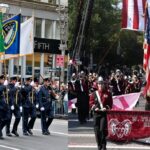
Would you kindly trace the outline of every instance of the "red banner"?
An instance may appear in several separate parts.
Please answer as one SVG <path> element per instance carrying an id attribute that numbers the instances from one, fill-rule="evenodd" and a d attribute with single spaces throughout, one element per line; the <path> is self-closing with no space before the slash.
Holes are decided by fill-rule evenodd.
<path id="1" fill-rule="evenodd" d="M 129 141 L 137 139 L 145 138 L 150 137 L 150 111 L 109 111 L 107 116 L 108 124 L 108 137 L 110 140 L 117 141 Z"/>

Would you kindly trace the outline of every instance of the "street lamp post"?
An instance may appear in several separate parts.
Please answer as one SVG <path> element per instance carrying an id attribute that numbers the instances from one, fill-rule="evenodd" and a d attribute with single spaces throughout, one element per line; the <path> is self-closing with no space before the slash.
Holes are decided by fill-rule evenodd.
<path id="1" fill-rule="evenodd" d="M 65 6 L 61 5 L 60 0 L 59 1 L 59 7 L 55 10 L 57 10 L 59 14 L 59 18 L 60 34 L 60 45 L 59 49 L 61 50 L 61 54 L 65 59 L 65 50 L 67 50 L 67 31 L 68 23 L 67 8 Z M 63 63 L 63 67 L 61 69 L 61 81 L 64 82 L 65 72 L 65 67 Z"/>

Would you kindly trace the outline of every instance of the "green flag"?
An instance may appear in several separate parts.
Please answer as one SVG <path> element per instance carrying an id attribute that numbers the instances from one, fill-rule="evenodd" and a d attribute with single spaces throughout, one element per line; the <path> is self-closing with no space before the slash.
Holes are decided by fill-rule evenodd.
<path id="1" fill-rule="evenodd" d="M 3 32 L 3 26 L 2 21 L 3 15 L 1 11 L 0 14 L 0 53 L 1 53 L 5 51 L 4 47 L 4 43 Z"/>

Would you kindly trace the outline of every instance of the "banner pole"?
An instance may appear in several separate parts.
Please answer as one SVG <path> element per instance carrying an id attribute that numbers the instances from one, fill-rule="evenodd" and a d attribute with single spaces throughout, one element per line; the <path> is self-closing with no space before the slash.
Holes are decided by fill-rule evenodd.
<path id="1" fill-rule="evenodd" d="M 33 48 L 32 61 L 32 80 L 34 83 L 34 73 L 35 63 L 34 50 L 34 41 L 33 44 Z M 32 105 L 34 102 L 34 88 L 32 88 Z M 34 8 L 32 13 L 33 21 L 33 28 L 34 26 Z"/>

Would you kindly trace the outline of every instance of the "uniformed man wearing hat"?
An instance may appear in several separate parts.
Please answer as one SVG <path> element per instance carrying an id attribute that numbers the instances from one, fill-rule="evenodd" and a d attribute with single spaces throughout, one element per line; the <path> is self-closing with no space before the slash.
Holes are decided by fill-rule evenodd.
<path id="1" fill-rule="evenodd" d="M 10 118 L 7 123 L 6 130 L 6 135 L 8 136 L 12 136 L 10 132 L 10 127 L 12 116 L 13 113 L 15 117 L 15 119 L 12 130 L 12 134 L 16 135 L 14 136 L 19 136 L 19 134 L 17 132 L 18 125 L 20 121 L 21 116 L 20 109 L 21 102 L 20 101 L 19 94 L 19 90 L 17 86 L 15 86 L 15 85 L 17 81 L 17 77 L 12 77 L 10 78 L 10 82 L 7 86 L 8 92 L 8 101 L 10 114 Z"/>
<path id="2" fill-rule="evenodd" d="M 31 84 L 31 78 L 26 78 L 25 84 L 22 86 L 21 90 L 20 94 L 21 92 L 21 97 L 23 109 L 22 120 L 23 118 L 23 134 L 27 136 L 30 134 L 31 135 L 34 133 L 31 130 L 31 128 L 32 130 L 36 119 L 36 108 L 34 103 L 34 99 L 33 95 L 35 95 L 31 92 L 33 92 L 33 87 L 29 84 Z M 31 117 L 30 119 L 29 121 L 29 117 Z"/>
<path id="3" fill-rule="evenodd" d="M 94 130 L 97 143 L 98 147 L 98 150 L 106 150 L 106 145 L 107 127 L 107 117 L 106 119 L 107 111 L 105 110 L 108 110 L 112 108 L 112 96 L 107 87 L 107 84 L 104 82 L 102 77 L 99 77 L 98 80 L 98 90 L 94 92 L 90 98 L 90 100 L 92 104 L 92 109 L 94 113 Z"/>
<path id="4" fill-rule="evenodd" d="M 6 86 L 4 86 L 4 83 L 5 79 L 4 75 L 1 75 L 0 78 L 0 139 L 3 139 L 2 129 L 4 128 L 10 118 L 9 111 L 8 101 L 6 91 Z"/>
<path id="5" fill-rule="evenodd" d="M 52 104 L 51 93 L 52 92 L 50 88 L 50 82 L 49 78 L 45 78 L 44 80 L 44 84 L 42 85 L 38 94 L 40 107 L 41 116 L 42 134 L 45 135 L 50 135 L 49 129 L 49 125 L 50 126 L 52 122 L 54 117 L 53 110 L 50 108 L 52 108 Z"/>

